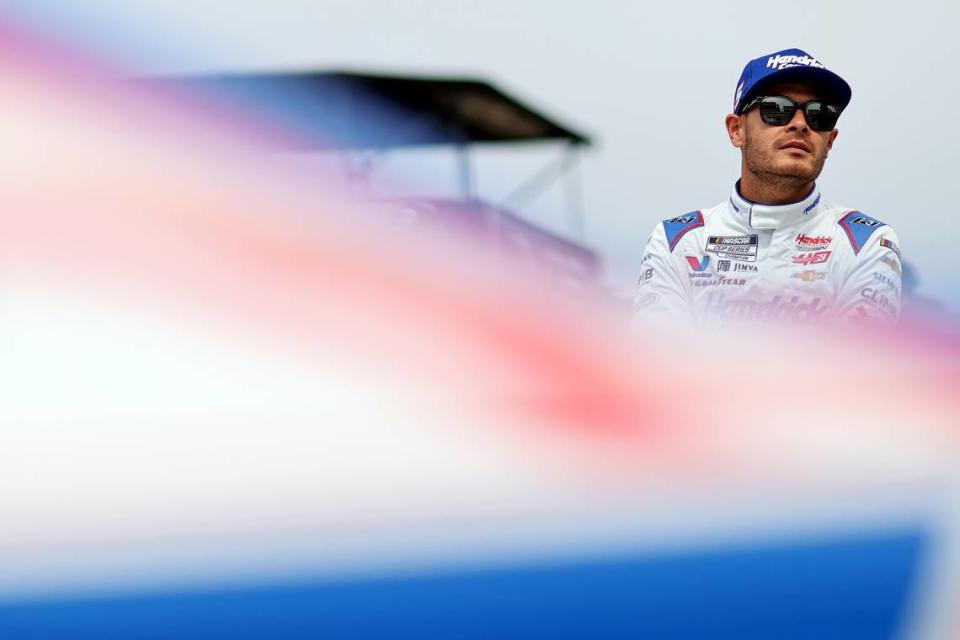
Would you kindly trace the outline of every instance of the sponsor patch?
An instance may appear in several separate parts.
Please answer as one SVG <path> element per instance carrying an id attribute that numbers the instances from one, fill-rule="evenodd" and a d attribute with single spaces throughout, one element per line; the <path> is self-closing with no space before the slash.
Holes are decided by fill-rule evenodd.
<path id="1" fill-rule="evenodd" d="M 708 236 L 705 251 L 726 259 L 749 262 L 756 262 L 758 247 L 758 234 L 743 236 Z"/>
<path id="2" fill-rule="evenodd" d="M 720 278 L 711 280 L 697 280 L 693 282 L 694 286 L 700 288 L 705 287 L 728 286 L 741 286 L 745 284 L 746 280 L 742 278 L 729 278 L 722 275 Z"/>
<path id="3" fill-rule="evenodd" d="M 643 309 L 652 305 L 656 303 L 659 299 L 659 295 L 656 293 L 650 293 L 638 298 L 637 298 L 634 304 L 634 309 L 637 310 Z"/>
<path id="4" fill-rule="evenodd" d="M 862 248 L 879 227 L 885 226 L 884 223 L 858 211 L 851 211 L 838 221 L 838 225 L 844 230 L 850 243 L 855 255 L 858 255 Z"/>
<path id="5" fill-rule="evenodd" d="M 857 224 L 873 228 L 885 225 L 883 223 L 867 216 L 859 215 L 858 216 L 854 216 L 848 221 L 852 224 Z"/>
<path id="6" fill-rule="evenodd" d="M 754 273 L 758 272 L 758 268 L 756 265 L 743 263 L 743 262 L 721 259 L 717 261 L 717 270 L 723 272 L 750 272 Z"/>
<path id="7" fill-rule="evenodd" d="M 827 273 L 818 271 L 806 270 L 802 272 L 792 274 L 791 278 L 800 280 L 804 282 L 812 282 L 824 279 Z"/>
<path id="8" fill-rule="evenodd" d="M 889 256 L 885 256 L 880 259 L 891 268 L 898 276 L 902 276 L 902 269 L 899 261 L 894 259 Z"/>
<path id="9" fill-rule="evenodd" d="M 767 300 L 753 300 L 738 297 L 727 301 L 725 292 L 715 291 L 707 294 L 704 310 L 708 315 L 725 319 L 744 320 L 785 320 L 803 322 L 815 322 L 827 311 L 827 306 L 821 303 L 821 299 L 817 297 L 811 299 L 798 296 L 786 297 L 779 295 Z"/>
<path id="10" fill-rule="evenodd" d="M 692 270 L 698 272 L 702 272 L 706 270 L 709 264 L 710 256 L 704 256 L 699 259 L 693 256 L 687 256 L 686 259 L 689 265 Z"/>
<path id="11" fill-rule="evenodd" d="M 875 322 L 876 318 L 870 314 L 862 304 L 858 304 L 855 309 L 855 314 L 848 317 L 848 321 L 853 324 L 860 326 L 870 325 Z"/>
<path id="12" fill-rule="evenodd" d="M 638 278 L 637 285 L 639 286 L 644 284 L 652 278 L 654 274 L 654 269 L 651 267 L 646 269 L 642 272 Z"/>
<path id="13" fill-rule="evenodd" d="M 815 59 L 807 55 L 797 56 L 799 55 L 786 55 L 778 54 L 768 58 L 766 65 L 767 68 L 781 70 L 789 67 L 798 66 L 807 66 L 817 68 L 825 68 L 824 65 Z"/>
<path id="14" fill-rule="evenodd" d="M 792 263 L 807 266 L 826 263 L 829 259 L 833 251 L 827 251 L 819 251 L 797 255 L 793 258 Z"/>
<path id="15" fill-rule="evenodd" d="M 687 262 L 692 272 L 689 276 L 694 277 L 709 277 L 713 275 L 707 271 L 708 265 L 709 267 L 710 256 L 704 256 L 699 259 L 693 256 L 686 256 Z"/>
<path id="16" fill-rule="evenodd" d="M 899 297 L 901 293 L 900 284 L 892 278 L 885 274 L 874 272 L 873 271 L 872 276 L 875 281 L 888 287 L 898 295 Z"/>
<path id="17" fill-rule="evenodd" d="M 692 230 L 703 226 L 704 222 L 701 211 L 697 210 L 664 221 L 663 226 L 664 232 L 671 254 L 684 236 Z"/>
<path id="18" fill-rule="evenodd" d="M 799 250 L 808 251 L 819 250 L 827 248 L 831 243 L 833 239 L 832 236 L 811 236 L 800 232 L 795 239 L 796 246 Z"/>
<path id="19" fill-rule="evenodd" d="M 902 256 L 900 251 L 897 245 L 892 241 L 886 238 L 881 238 L 879 242 L 880 246 L 890 249 L 892 251 L 902 260 Z"/>
<path id="20" fill-rule="evenodd" d="M 897 308 L 890 298 L 873 287 L 864 287 L 860 292 L 861 299 L 888 316 L 895 317 Z"/>

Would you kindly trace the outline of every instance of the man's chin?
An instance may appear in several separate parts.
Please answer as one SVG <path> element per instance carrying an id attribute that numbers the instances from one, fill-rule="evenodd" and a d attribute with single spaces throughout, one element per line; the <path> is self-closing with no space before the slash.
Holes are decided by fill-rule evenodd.
<path id="1" fill-rule="evenodd" d="M 790 162 L 778 167 L 777 174 L 785 178 L 796 180 L 799 184 L 814 181 L 820 172 L 808 163 L 794 162 Z"/>

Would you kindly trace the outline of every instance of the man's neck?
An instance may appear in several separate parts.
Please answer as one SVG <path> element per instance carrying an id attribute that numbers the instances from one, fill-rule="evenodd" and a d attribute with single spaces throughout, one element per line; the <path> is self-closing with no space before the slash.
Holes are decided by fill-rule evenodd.
<path id="1" fill-rule="evenodd" d="M 762 180 L 748 172 L 744 172 L 739 183 L 740 196 L 748 200 L 759 204 L 780 205 L 794 203 L 802 200 L 809 195 L 815 183 L 811 182 L 798 184 L 788 183 L 776 183 Z"/>

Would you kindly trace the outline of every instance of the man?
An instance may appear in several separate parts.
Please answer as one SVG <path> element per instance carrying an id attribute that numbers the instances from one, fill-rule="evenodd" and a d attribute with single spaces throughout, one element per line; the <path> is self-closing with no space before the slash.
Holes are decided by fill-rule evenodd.
<path id="1" fill-rule="evenodd" d="M 668 219 L 655 227 L 642 260 L 635 307 L 638 319 L 693 320 L 699 322 L 756 321 L 818 323 L 834 320 L 867 324 L 894 325 L 900 313 L 901 259 L 895 232 L 877 218 L 822 198 L 815 182 L 838 135 L 836 121 L 851 99 L 850 85 L 810 55 L 798 49 L 788 49 L 748 62 L 736 87 L 733 110 L 725 119 L 730 142 L 742 151 L 741 176 L 725 203 Z"/>

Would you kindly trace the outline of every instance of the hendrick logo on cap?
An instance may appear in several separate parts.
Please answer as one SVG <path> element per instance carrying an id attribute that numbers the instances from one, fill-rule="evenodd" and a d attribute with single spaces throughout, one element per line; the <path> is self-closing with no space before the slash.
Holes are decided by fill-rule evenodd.
<path id="1" fill-rule="evenodd" d="M 780 70 L 795 66 L 805 66 L 822 69 L 826 67 L 814 58 L 807 55 L 773 55 L 768 58 L 766 65 L 767 68 Z"/>

